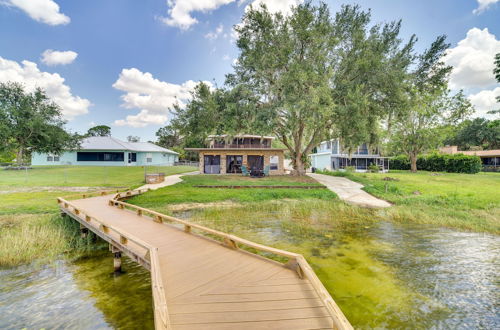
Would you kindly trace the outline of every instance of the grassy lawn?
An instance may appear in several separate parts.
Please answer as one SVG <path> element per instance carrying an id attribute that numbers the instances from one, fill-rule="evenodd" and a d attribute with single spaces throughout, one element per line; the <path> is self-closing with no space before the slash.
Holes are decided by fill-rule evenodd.
<path id="1" fill-rule="evenodd" d="M 0 170 L 0 190 L 8 190 L 14 187 L 60 186 L 63 187 L 128 187 L 142 183 L 145 169 L 142 167 L 79 166 L 36 166 L 32 169 L 27 171 L 10 171 Z M 185 166 L 151 166 L 146 169 L 149 172 L 162 172 L 169 175 L 187 172 L 197 170 L 197 168 Z"/>
<path id="2" fill-rule="evenodd" d="M 139 186 L 143 184 L 144 176 L 144 169 L 140 167 L 65 167 L 53 166 L 51 167 L 36 167 L 27 171 L 10 171 L 0 170 L 0 267 L 26 263 L 39 259 L 49 260 L 63 253 L 82 249 L 94 245 L 80 239 L 78 233 L 79 228 L 76 222 L 59 216 L 56 198 L 60 196 L 67 196 L 87 191 L 100 190 L 100 187 L 121 187 L 126 188 Z M 197 170 L 193 167 L 173 166 L 171 167 L 149 167 L 147 172 L 160 171 L 168 175 Z"/>
<path id="3" fill-rule="evenodd" d="M 392 171 L 388 173 L 342 173 L 341 176 L 345 176 L 364 185 L 366 191 L 376 196 L 394 203 L 393 207 L 381 211 L 377 214 L 383 218 L 402 222 L 410 222 L 425 223 L 476 231 L 498 233 L 500 232 L 500 174 L 483 172 L 476 174 L 440 173 L 434 173 L 422 171 L 415 173 L 404 171 Z M 385 181 L 386 177 L 396 179 L 396 181 Z M 333 175 L 339 175 L 338 173 L 329 173 Z"/>
<path id="4" fill-rule="evenodd" d="M 298 178 L 290 176 L 283 176 L 269 177 L 257 179 L 248 178 L 241 176 L 213 176 L 198 175 L 194 176 L 184 176 L 183 182 L 141 195 L 133 198 L 130 202 L 141 206 L 154 208 L 159 207 L 165 212 L 170 204 L 191 203 L 210 203 L 224 201 L 229 201 L 237 203 L 252 202 L 259 202 L 272 200 L 293 199 L 313 199 L 332 200 L 337 198 L 335 194 L 326 189 L 280 189 L 258 188 L 247 189 L 211 188 L 198 188 L 193 186 L 200 185 L 290 185 L 300 186 L 307 185 L 318 185 L 314 180 L 308 177 L 304 177 Z"/>
<path id="5" fill-rule="evenodd" d="M 321 186 L 321 184 L 307 176 L 303 177 L 283 176 L 271 176 L 260 178 L 244 177 L 240 175 L 200 175 L 195 178 L 196 185 L 225 185 L 229 186 L 234 185 L 266 185 L 272 186 L 276 185 L 305 186 Z"/>

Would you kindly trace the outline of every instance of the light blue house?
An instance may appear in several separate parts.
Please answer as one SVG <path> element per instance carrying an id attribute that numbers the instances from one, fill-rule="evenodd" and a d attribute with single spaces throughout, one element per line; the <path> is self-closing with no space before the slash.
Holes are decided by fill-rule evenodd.
<path id="1" fill-rule="evenodd" d="M 161 165 L 165 166 L 174 165 L 178 160 L 178 153 L 168 149 L 160 147 L 154 144 L 146 142 L 125 142 L 109 136 L 103 137 L 89 137 L 83 140 L 80 149 L 68 151 L 58 155 L 43 153 L 33 153 L 31 161 L 32 165 L 73 165 L 96 166 L 130 166 Z"/>
<path id="2" fill-rule="evenodd" d="M 374 164 L 378 166 L 380 171 L 389 171 L 389 159 L 386 157 L 381 157 L 377 150 L 375 153 L 371 152 L 367 145 L 368 144 L 363 144 L 351 153 L 344 149 L 338 139 L 333 139 L 335 140 L 324 141 L 316 148 L 316 152 L 309 155 L 311 163 L 311 167 L 318 169 L 335 170 L 342 170 L 348 167 L 354 167 L 355 171 L 360 172 L 366 172 L 370 165 Z"/>

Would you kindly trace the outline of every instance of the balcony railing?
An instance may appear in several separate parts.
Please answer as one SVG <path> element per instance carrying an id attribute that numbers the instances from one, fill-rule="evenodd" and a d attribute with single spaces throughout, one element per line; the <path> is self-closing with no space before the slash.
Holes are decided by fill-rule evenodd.
<path id="1" fill-rule="evenodd" d="M 211 145 L 210 148 L 243 148 L 241 149 L 248 148 L 268 148 L 272 147 L 268 144 L 257 143 L 235 144 L 215 143 Z"/>

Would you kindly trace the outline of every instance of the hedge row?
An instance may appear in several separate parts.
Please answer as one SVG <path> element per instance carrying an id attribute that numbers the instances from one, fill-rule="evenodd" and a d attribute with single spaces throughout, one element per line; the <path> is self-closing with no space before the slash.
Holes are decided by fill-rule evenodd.
<path id="1" fill-rule="evenodd" d="M 417 169 L 438 172 L 467 173 L 471 174 L 478 173 L 482 168 L 482 163 L 480 157 L 460 154 L 455 154 L 451 155 L 447 154 L 431 154 L 429 155 L 422 155 L 417 157 Z M 391 158 L 390 167 L 391 169 L 402 170 L 410 170 L 410 161 L 408 157 L 404 155 Z"/>

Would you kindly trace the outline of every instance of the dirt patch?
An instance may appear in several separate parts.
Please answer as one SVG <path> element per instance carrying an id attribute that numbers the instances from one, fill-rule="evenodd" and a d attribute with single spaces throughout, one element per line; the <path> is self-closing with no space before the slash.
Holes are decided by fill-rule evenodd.
<path id="1" fill-rule="evenodd" d="M 34 187 L 0 187 L 0 194 L 17 193 L 45 192 L 58 192 L 62 191 L 73 192 L 90 192 L 115 189 L 126 188 L 124 187 L 76 187 L 54 186 L 38 186 Z"/>
<path id="2" fill-rule="evenodd" d="M 201 203 L 185 203 L 169 205 L 167 207 L 168 210 L 174 212 L 185 211 L 194 209 L 198 209 L 216 207 L 232 207 L 241 206 L 242 204 L 230 201 L 221 201 L 223 202 Z"/>

